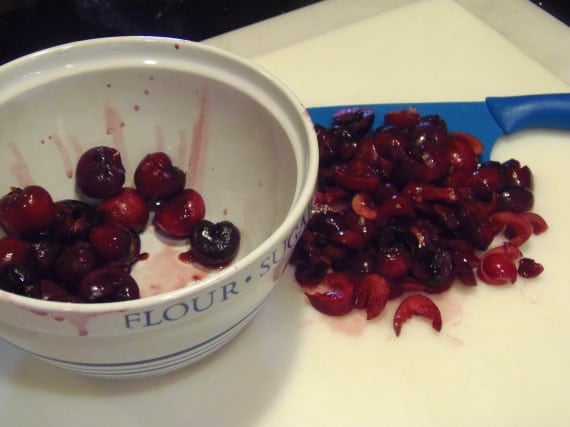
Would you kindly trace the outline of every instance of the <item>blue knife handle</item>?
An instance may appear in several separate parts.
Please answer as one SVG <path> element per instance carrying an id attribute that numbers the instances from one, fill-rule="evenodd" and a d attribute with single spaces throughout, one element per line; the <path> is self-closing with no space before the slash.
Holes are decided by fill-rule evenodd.
<path id="1" fill-rule="evenodd" d="M 554 94 L 527 95 L 508 97 L 487 97 L 486 102 L 487 106 L 492 116 L 505 134 L 510 134 L 520 130 L 538 128 L 570 130 L 570 93 L 558 93 Z"/>

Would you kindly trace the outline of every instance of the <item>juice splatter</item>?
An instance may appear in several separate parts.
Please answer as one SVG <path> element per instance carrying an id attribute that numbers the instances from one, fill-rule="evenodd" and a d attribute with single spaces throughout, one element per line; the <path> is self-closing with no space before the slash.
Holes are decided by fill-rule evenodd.
<path id="1" fill-rule="evenodd" d="M 31 176 L 29 167 L 24 158 L 16 143 L 10 143 L 9 147 L 14 157 L 14 162 L 10 164 L 10 171 L 16 182 L 18 186 L 23 187 L 33 184 L 33 181 Z"/>
<path id="2" fill-rule="evenodd" d="M 198 118 L 194 124 L 192 136 L 192 141 L 187 173 L 187 186 L 200 187 L 199 183 L 203 180 L 203 167 L 206 163 L 205 156 L 205 150 L 207 143 L 207 115 L 208 99 L 205 91 L 199 96 L 200 108 Z"/>

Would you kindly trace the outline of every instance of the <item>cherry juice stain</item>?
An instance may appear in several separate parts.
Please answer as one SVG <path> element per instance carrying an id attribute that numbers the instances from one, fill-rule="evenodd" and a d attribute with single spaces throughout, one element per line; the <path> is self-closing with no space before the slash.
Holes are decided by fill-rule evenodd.
<path id="1" fill-rule="evenodd" d="M 204 177 L 204 165 L 206 164 L 205 151 L 207 144 L 207 117 L 208 99 L 205 91 L 199 95 L 199 107 L 200 109 L 198 118 L 194 124 L 193 130 L 191 147 L 187 173 L 187 179 L 186 186 L 199 187 Z"/>
<path id="2" fill-rule="evenodd" d="M 179 142 L 177 156 L 178 159 L 186 159 L 189 145 L 190 145 L 190 140 L 189 140 L 187 132 L 183 130 L 182 129 L 179 133 Z"/>
<path id="3" fill-rule="evenodd" d="M 111 136 L 112 140 L 113 147 L 119 151 L 123 155 L 127 152 L 123 129 L 124 131 L 125 124 L 120 113 L 110 106 L 106 106 L 104 111 L 104 115 L 106 126 L 106 134 Z M 124 162 L 127 163 L 126 159 L 122 158 Z M 124 167 L 127 167 L 126 163 Z"/>
<path id="4" fill-rule="evenodd" d="M 68 149 L 61 139 L 58 135 L 54 135 L 51 139 L 57 149 L 62 161 L 67 178 L 72 178 L 74 169 L 72 161 Z"/>
<path id="5" fill-rule="evenodd" d="M 30 169 L 16 143 L 10 143 L 9 147 L 15 160 L 10 164 L 9 169 L 11 174 L 14 178 L 19 187 L 24 187 L 28 185 L 32 185 L 34 183 L 30 173 Z"/>
<path id="6" fill-rule="evenodd" d="M 155 128 L 156 151 L 161 152 L 167 151 L 166 150 L 166 145 L 163 128 L 161 126 L 157 125 Z"/>
<path id="7" fill-rule="evenodd" d="M 131 274 L 139 286 L 141 298 L 161 294 L 183 288 L 193 282 L 199 281 L 206 277 L 209 273 L 200 269 L 195 265 L 183 262 L 179 258 L 180 253 L 184 251 L 179 248 L 165 245 L 157 251 L 149 253 L 147 259 L 141 262 L 136 263 Z"/>

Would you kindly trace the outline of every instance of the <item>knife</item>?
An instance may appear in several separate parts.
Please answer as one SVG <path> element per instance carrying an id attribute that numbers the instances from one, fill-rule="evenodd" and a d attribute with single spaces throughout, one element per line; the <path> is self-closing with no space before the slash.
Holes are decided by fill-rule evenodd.
<path id="1" fill-rule="evenodd" d="M 472 134 L 481 140 L 484 146 L 484 151 L 481 155 L 481 161 L 489 160 L 493 147 L 500 136 L 509 134 L 528 129 L 545 129 L 570 130 L 570 93 L 554 93 L 503 97 L 487 97 L 485 101 L 465 102 L 435 102 L 374 104 L 357 106 L 372 109 L 375 114 L 374 128 L 380 126 L 386 113 L 411 107 L 417 108 L 421 115 L 427 115 L 438 114 L 446 121 L 449 131 L 460 131 Z M 348 107 L 347 105 L 307 108 L 313 122 L 325 126 L 330 125 L 333 113 L 339 109 Z"/>

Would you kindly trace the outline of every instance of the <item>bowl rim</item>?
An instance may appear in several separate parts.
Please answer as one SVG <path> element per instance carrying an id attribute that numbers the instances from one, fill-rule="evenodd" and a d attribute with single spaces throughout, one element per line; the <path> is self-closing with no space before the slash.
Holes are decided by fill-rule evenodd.
<path id="1" fill-rule="evenodd" d="M 297 198 L 293 200 L 285 217 L 267 238 L 243 257 L 216 273 L 212 280 L 205 280 L 182 288 L 134 300 L 102 303 L 77 303 L 42 300 L 11 293 L 0 289 L 0 303 L 6 302 L 26 309 L 44 312 L 53 312 L 78 313 L 90 315 L 131 311 L 139 311 L 171 302 L 217 286 L 236 274 L 245 270 L 263 255 L 267 253 L 286 237 L 287 231 L 292 229 L 303 217 L 311 205 L 316 185 L 319 158 L 317 138 L 312 120 L 305 106 L 293 91 L 275 75 L 257 63 L 224 49 L 198 42 L 174 37 L 137 35 L 139 36 L 115 36 L 94 38 L 66 43 L 33 52 L 0 65 L 0 82 L 6 72 L 47 56 L 53 57 L 69 49 L 87 49 L 111 43 L 140 45 L 150 42 L 160 44 L 177 45 L 177 51 L 185 49 L 199 51 L 212 56 L 218 56 L 239 66 L 241 70 L 261 77 L 280 92 L 298 114 L 303 126 L 303 133 L 309 145 L 303 148 L 309 154 L 305 160 L 307 165 L 305 182 L 301 183 Z"/>

